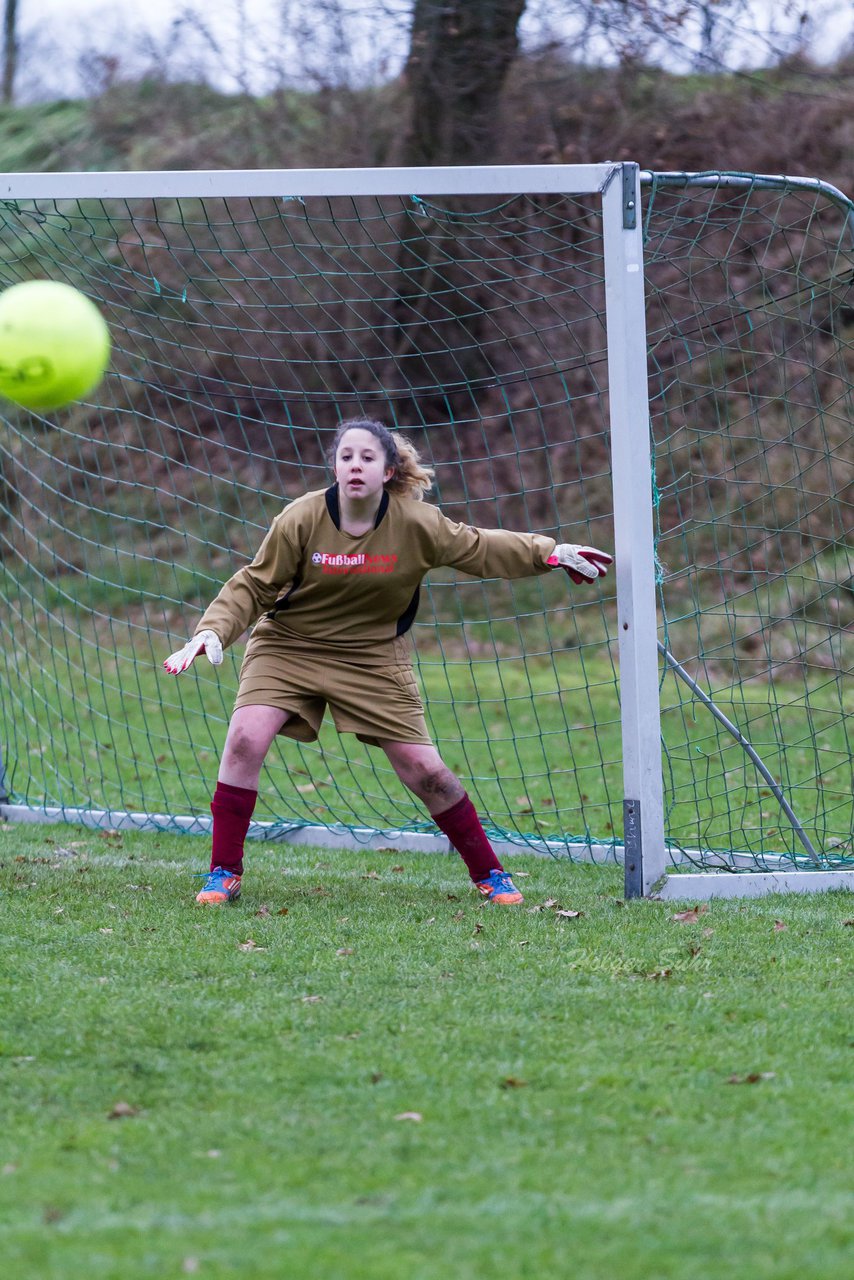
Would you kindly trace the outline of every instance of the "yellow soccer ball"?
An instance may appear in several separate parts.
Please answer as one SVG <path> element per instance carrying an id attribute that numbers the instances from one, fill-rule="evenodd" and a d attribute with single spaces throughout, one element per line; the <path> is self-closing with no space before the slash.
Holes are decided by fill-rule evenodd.
<path id="1" fill-rule="evenodd" d="M 98 308 L 81 292 L 67 284 L 45 280 L 18 283 L 0 293 L 0 396 L 28 409 L 52 410 L 86 397 L 101 381 L 110 356 L 110 337 L 108 328 Z"/>

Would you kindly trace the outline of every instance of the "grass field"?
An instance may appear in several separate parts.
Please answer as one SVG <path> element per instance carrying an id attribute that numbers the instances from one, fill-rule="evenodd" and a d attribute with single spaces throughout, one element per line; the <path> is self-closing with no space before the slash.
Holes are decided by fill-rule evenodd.
<path id="1" fill-rule="evenodd" d="M 521 909 L 491 909 L 475 900 L 456 859 L 388 853 L 334 854 L 255 844 L 243 899 L 231 908 L 202 911 L 191 903 L 207 846 L 199 839 L 8 825 L 0 829 L 0 902 L 4 981 L 0 995 L 0 1054 L 5 1117 L 0 1142 L 0 1226 L 4 1275 L 13 1280 L 121 1280 L 244 1276 L 256 1280 L 463 1280 L 573 1277 L 577 1280 L 848 1280 L 854 1243 L 851 984 L 854 904 L 851 894 L 719 903 L 682 922 L 673 903 L 622 903 L 619 871 L 521 857 L 512 863 L 527 896 Z"/>

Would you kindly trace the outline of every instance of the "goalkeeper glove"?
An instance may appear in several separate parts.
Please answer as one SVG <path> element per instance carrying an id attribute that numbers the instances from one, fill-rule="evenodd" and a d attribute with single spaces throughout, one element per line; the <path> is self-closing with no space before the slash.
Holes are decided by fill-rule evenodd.
<path id="1" fill-rule="evenodd" d="M 212 630 L 203 630 L 198 633 L 181 648 L 166 659 L 163 664 L 164 668 L 172 674 L 176 675 L 185 671 L 193 662 L 198 655 L 203 651 L 211 664 L 216 666 L 221 664 L 223 660 L 223 651 L 222 644 L 218 636 Z"/>
<path id="2" fill-rule="evenodd" d="M 609 566 L 613 561 L 613 557 L 608 553 L 592 547 L 572 544 L 558 544 L 547 562 L 550 566 L 564 568 L 574 583 L 579 584 L 585 581 L 591 581 L 605 575 Z"/>

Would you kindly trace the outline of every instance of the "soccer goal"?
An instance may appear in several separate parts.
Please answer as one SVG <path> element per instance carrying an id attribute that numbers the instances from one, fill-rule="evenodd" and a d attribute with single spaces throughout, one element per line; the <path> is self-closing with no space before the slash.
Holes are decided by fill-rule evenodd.
<path id="1" fill-rule="evenodd" d="M 436 473 L 436 499 L 450 517 L 613 548 L 616 587 L 572 589 L 563 574 L 509 583 L 431 574 L 413 634 L 431 729 L 446 761 L 463 777 L 499 849 L 625 863 L 626 893 L 686 896 L 854 886 L 849 711 L 854 582 L 850 552 L 854 254 L 849 200 L 820 181 L 738 175 L 647 174 L 631 163 L 597 165 L 367 170 L 5 175 L 0 183 L 0 286 L 40 276 L 75 284 L 95 300 L 110 325 L 115 350 L 110 373 L 88 402 L 43 417 L 4 405 L 0 421 L 1 813 L 8 819 L 203 832 L 242 646 L 215 672 L 199 664 L 177 682 L 160 669 L 224 579 L 255 550 L 273 515 L 298 493 L 330 483 L 323 453 L 339 418 L 367 412 L 408 433 Z M 448 848 L 376 753 L 324 731 L 318 744 L 275 747 L 264 775 L 251 836 L 321 844 Z"/>

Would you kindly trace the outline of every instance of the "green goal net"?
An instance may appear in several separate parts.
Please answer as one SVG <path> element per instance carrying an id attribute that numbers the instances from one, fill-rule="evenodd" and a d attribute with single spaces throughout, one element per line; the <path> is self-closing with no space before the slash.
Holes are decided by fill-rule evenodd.
<path id="1" fill-rule="evenodd" d="M 331 483 L 323 457 L 338 419 L 367 412 L 407 432 L 436 473 L 435 499 L 452 519 L 614 546 L 601 198 L 597 195 L 182 197 L 160 194 L 153 174 L 149 192 L 133 198 L 43 198 L 0 201 L 0 286 L 41 276 L 73 283 L 98 302 L 114 336 L 112 370 L 90 401 L 43 417 L 4 405 L 0 427 L 0 605 L 4 635 L 0 672 L 6 812 L 202 831 L 234 693 L 242 644 L 216 673 L 202 661 L 177 681 L 161 670 L 225 578 L 253 554 L 274 514 L 299 493 Z M 851 866 L 850 658 L 854 599 L 851 558 L 852 242 L 848 202 L 816 184 L 645 175 L 643 207 L 661 659 L 660 676 L 666 839 L 674 862 L 752 868 Z M 429 578 L 413 636 L 431 729 L 446 761 L 461 775 L 496 840 L 573 857 L 612 858 L 622 845 L 622 761 L 616 609 L 612 586 L 572 588 L 563 574 L 505 584 L 438 571 Z M 358 841 L 435 833 L 427 817 L 398 783 L 382 755 L 324 728 L 319 744 L 274 746 L 262 779 L 255 833 L 326 833 Z"/>
<path id="2" fill-rule="evenodd" d="M 645 198 L 650 396 L 653 430 L 661 642 L 759 756 L 796 815 L 801 835 L 739 738 L 715 717 L 668 662 L 662 670 L 662 702 L 667 834 L 697 866 L 716 861 L 709 853 L 741 854 L 737 867 L 853 866 L 851 713 L 854 605 L 852 383 L 854 375 L 854 223 L 850 201 L 817 183 L 736 175 L 651 175 Z"/>

